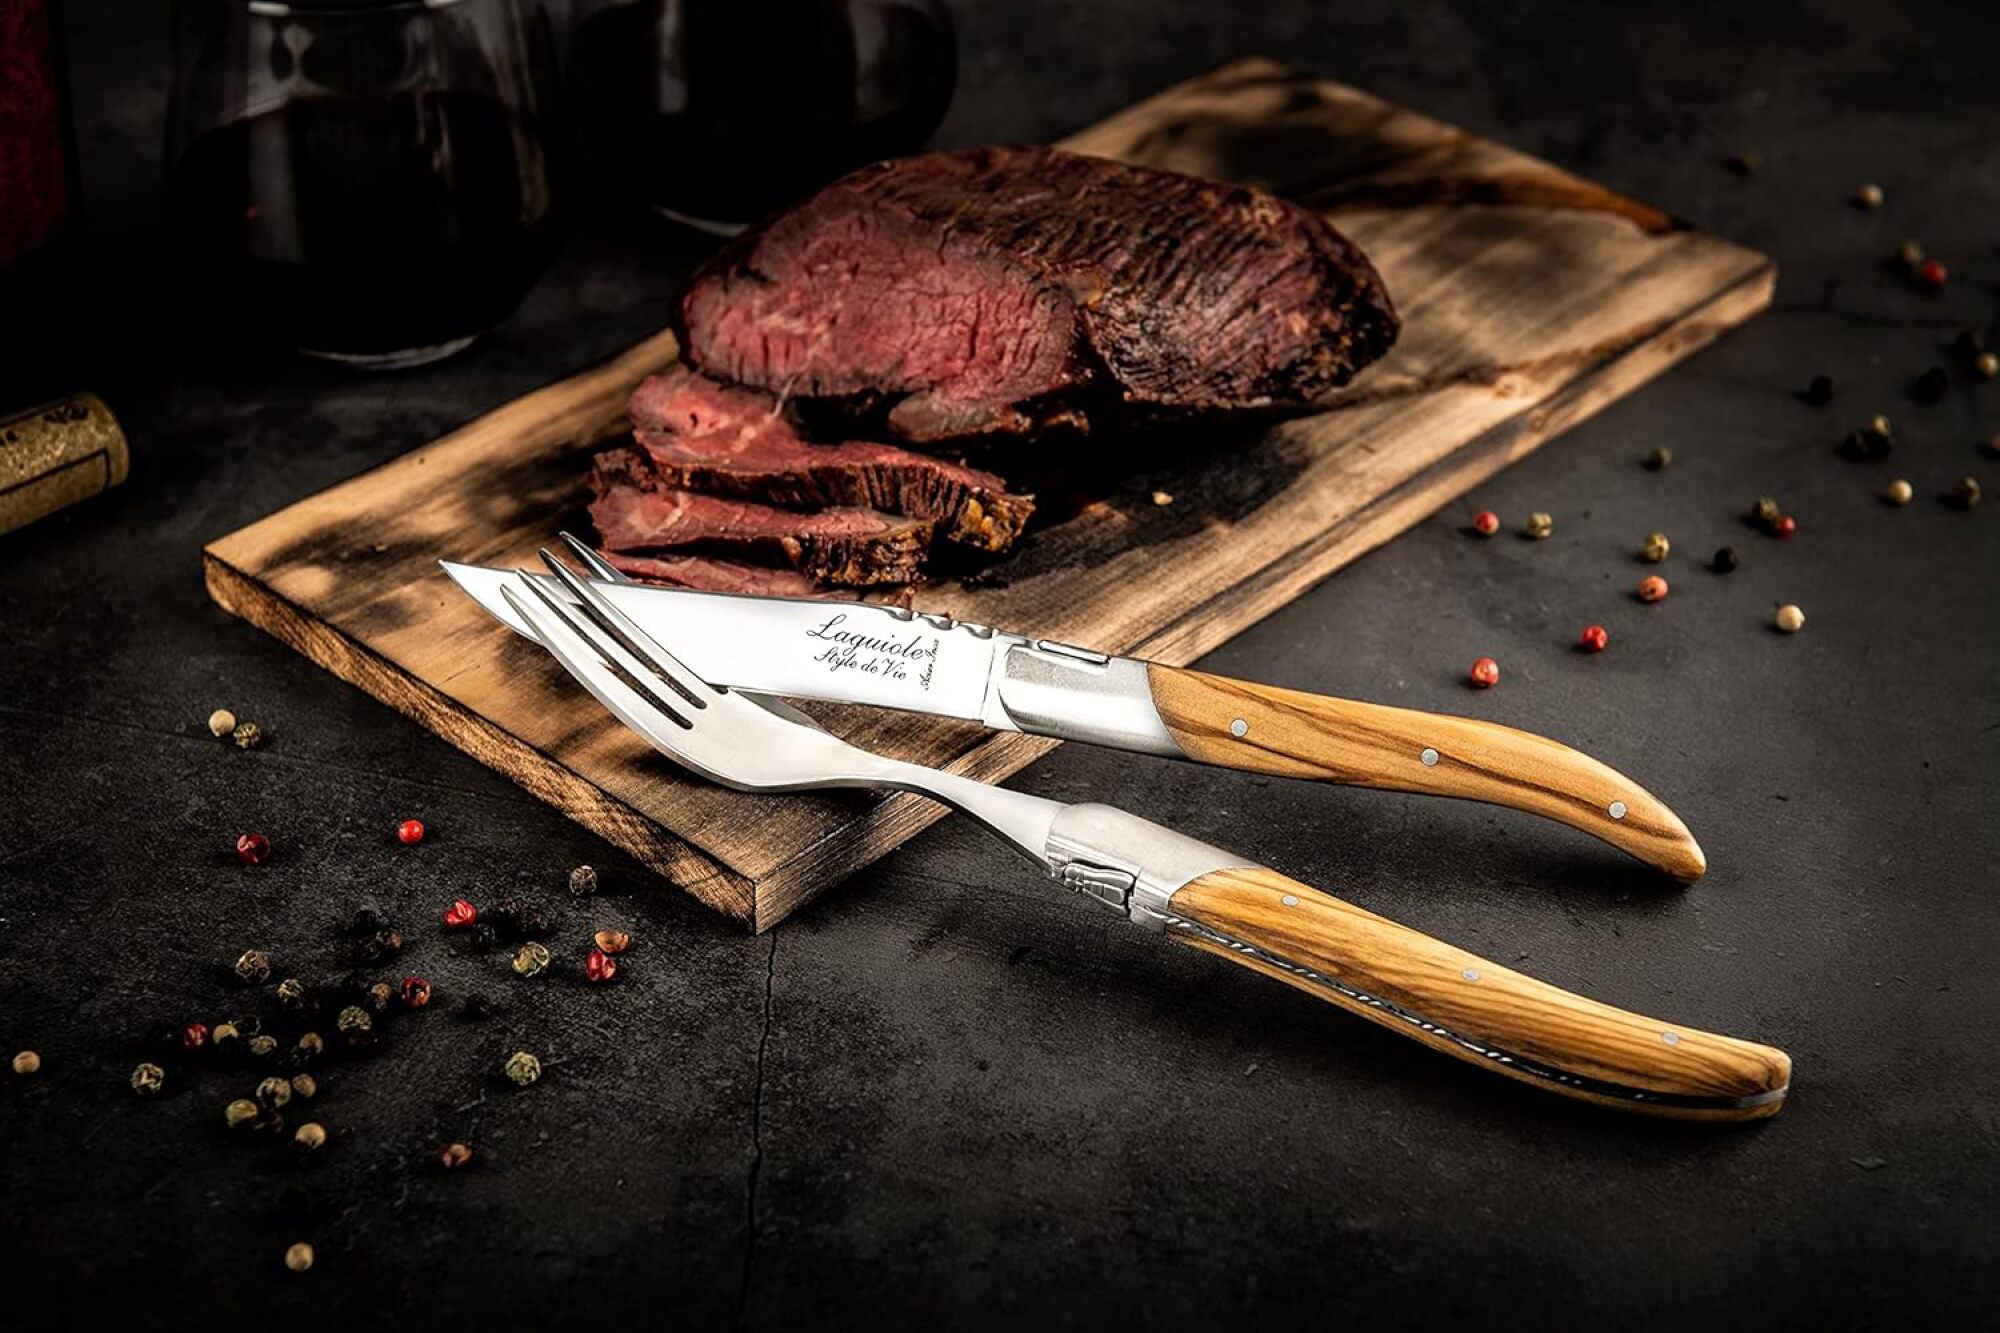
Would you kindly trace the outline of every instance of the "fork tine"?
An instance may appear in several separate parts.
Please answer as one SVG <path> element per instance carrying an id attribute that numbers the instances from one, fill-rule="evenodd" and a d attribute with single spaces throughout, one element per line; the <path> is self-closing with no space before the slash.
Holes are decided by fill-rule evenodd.
<path id="1" fill-rule="evenodd" d="M 560 540 L 585 567 L 593 577 L 603 581 L 618 584 L 628 584 L 634 581 L 605 559 L 593 548 L 566 531 L 558 533 Z"/>
<path id="2" fill-rule="evenodd" d="M 661 751 L 682 758 L 682 750 L 672 737 L 691 731 L 691 724 L 666 712 L 644 695 L 626 673 L 599 658 L 596 647 L 572 628 L 572 622 L 557 611 L 547 594 L 535 588 L 527 578 L 520 578 L 515 585 L 501 588 L 502 597 L 535 631 L 537 639 L 565 670 L 620 720 Z"/>
<path id="3" fill-rule="evenodd" d="M 538 579 L 522 574 L 517 581 L 581 643 L 597 655 L 602 666 L 613 673 L 626 687 L 644 695 L 678 725 L 684 728 L 693 726 L 689 703 L 678 691 L 667 689 L 676 683 L 651 664 L 635 656 L 609 632 L 593 622 L 583 608 L 565 601 Z M 706 708 L 706 703 L 693 703 L 695 709 Z"/>
<path id="4" fill-rule="evenodd" d="M 689 703 L 698 708 L 723 697 L 722 693 L 688 668 L 615 606 L 599 589 L 578 575 L 545 547 L 538 552 L 552 573 L 607 634 L 616 639 L 624 650 L 686 696 Z"/>

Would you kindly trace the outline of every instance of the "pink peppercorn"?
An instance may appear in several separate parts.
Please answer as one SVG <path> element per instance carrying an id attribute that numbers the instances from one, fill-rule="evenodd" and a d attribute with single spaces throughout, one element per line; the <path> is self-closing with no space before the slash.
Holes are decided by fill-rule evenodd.
<path id="1" fill-rule="evenodd" d="M 1593 624 L 1586 627 L 1581 633 L 1579 645 L 1584 651 L 1592 653 L 1602 652 L 1608 644 L 1608 633 L 1602 625 Z"/>
<path id="2" fill-rule="evenodd" d="M 1496 661 L 1489 657 L 1481 657 L 1472 664 L 1469 673 L 1470 683 L 1479 688 L 1491 688 L 1500 681 L 1500 668 Z"/>

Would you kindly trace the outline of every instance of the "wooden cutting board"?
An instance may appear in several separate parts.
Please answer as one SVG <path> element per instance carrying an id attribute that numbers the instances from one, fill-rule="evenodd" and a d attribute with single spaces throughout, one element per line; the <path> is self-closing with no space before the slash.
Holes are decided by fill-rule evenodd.
<path id="1" fill-rule="evenodd" d="M 1245 60 L 1168 90 L 1064 141 L 1069 148 L 1271 189 L 1330 214 L 1378 264 L 1405 321 L 1401 342 L 1323 413 L 1261 430 L 1222 432 L 1063 502 L 1061 522 L 1032 534 L 994 587 L 942 583 L 918 594 L 920 609 L 1183 665 L 1766 306 L 1774 288 L 1773 262 L 1529 157 L 1360 92 L 1261 60 Z M 206 584 L 215 600 L 504 773 L 718 910 L 760 931 L 941 816 L 941 808 L 909 795 L 746 796 L 690 780 L 623 729 L 540 652 L 492 621 L 436 570 L 438 557 L 522 565 L 563 526 L 586 532 L 581 481 L 594 444 L 622 430 L 628 390 L 677 355 L 664 332 L 608 363 L 512 402 L 431 444 L 217 541 L 205 550 Z M 816 708 L 829 727 L 869 747 L 990 780 L 1014 773 L 1055 743 L 901 715 Z"/>

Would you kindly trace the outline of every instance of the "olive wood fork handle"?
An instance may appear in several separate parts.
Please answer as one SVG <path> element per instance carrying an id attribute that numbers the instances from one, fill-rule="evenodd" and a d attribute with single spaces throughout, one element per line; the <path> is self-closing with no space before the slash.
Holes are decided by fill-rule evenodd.
<path id="1" fill-rule="evenodd" d="M 1181 886 L 1166 902 L 1169 935 L 1280 980 L 1463 1061 L 1572 1098 L 1659 1116 L 1717 1121 L 1758 1119 L 1777 1113 L 1790 1084 L 1790 1059 L 1775 1048 L 1644 1017 L 1567 992 L 1402 926 L 1261 866 L 1213 870 Z"/>
<path id="2" fill-rule="evenodd" d="M 1557 741 L 1494 723 L 1309 694 L 1154 664 L 1147 668 L 1154 705 L 1175 742 L 1191 759 L 1241 770 L 1475 800 L 1542 815 L 1587 832 L 1685 882 L 1697 880 L 1707 868 L 1703 851 L 1683 823 L 1664 803 L 1614 769 Z"/>

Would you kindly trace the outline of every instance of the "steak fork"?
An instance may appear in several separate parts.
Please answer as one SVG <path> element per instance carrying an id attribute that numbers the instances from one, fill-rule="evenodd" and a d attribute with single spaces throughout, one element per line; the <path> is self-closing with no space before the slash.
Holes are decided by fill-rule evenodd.
<path id="1" fill-rule="evenodd" d="M 1256 970 L 1455 1058 L 1571 1098 L 1651 1115 L 1710 1121 L 1750 1120 L 1777 1113 L 1789 1088 L 1790 1059 L 1776 1048 L 1663 1022 L 1588 1000 L 1443 943 L 1241 857 L 1104 804 L 1066 804 L 872 753 L 825 732 L 797 709 L 708 685 L 551 552 L 540 552 L 561 591 L 523 573 L 504 592 L 507 601 L 567 671 L 626 725 L 677 763 L 725 786 L 760 793 L 860 786 L 920 793 L 965 812 L 1064 885 L 1167 937 Z M 595 570 L 599 563 L 584 547 L 576 554 Z"/>

